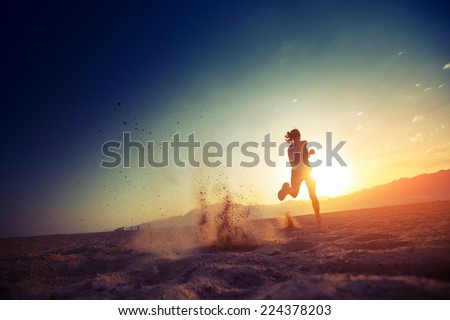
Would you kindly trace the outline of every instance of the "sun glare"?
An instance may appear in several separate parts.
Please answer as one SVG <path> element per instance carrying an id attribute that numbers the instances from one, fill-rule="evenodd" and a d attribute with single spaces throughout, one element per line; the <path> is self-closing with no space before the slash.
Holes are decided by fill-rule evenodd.
<path id="1" fill-rule="evenodd" d="M 312 175 L 317 181 L 316 190 L 318 196 L 325 196 L 334 197 L 339 196 L 345 194 L 350 183 L 350 175 L 348 167 L 341 166 L 337 165 L 338 166 L 329 166 L 331 167 L 324 166 L 318 167 L 313 169 Z"/>
<path id="2" fill-rule="evenodd" d="M 321 159 L 322 161 L 320 165 L 312 168 L 312 176 L 316 181 L 316 194 L 320 197 L 338 197 L 352 192 L 354 187 L 354 183 L 352 171 L 349 166 L 342 166 L 338 163 L 334 161 L 330 167 L 325 164 L 325 154 L 319 150 L 315 155 L 310 158 L 311 163 Z M 290 182 L 291 174 L 291 169 L 287 166 L 285 170 L 279 171 L 274 179 L 276 179 L 276 186 L 280 185 L 284 182 Z M 302 183 L 299 194 L 297 199 L 308 200 L 309 196 L 307 187 L 305 183 Z M 280 166 L 285 165 L 285 162 L 280 162 Z"/>

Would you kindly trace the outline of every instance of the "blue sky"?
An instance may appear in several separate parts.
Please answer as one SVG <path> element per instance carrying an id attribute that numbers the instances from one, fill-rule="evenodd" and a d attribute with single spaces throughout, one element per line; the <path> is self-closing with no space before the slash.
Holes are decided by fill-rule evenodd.
<path id="1" fill-rule="evenodd" d="M 256 168 L 182 169 L 173 166 L 161 170 L 132 168 L 107 170 L 100 168 L 102 143 L 109 140 L 119 140 L 124 131 L 130 131 L 135 139 L 142 141 L 167 141 L 178 132 L 184 137 L 193 132 L 202 141 L 216 140 L 224 145 L 232 141 L 261 141 L 268 132 L 273 140 L 282 141 L 285 130 L 299 127 L 305 139 L 324 142 L 325 132 L 332 132 L 336 141 L 347 140 L 343 153 L 349 164 L 348 168 L 318 170 L 318 193 L 335 196 L 403 177 L 449 168 L 450 147 L 448 143 L 450 70 L 444 67 L 450 62 L 450 11 L 445 1 L 360 1 L 198 2 L 114 2 L 69 4 L 52 1 L 43 4 L 19 2 L 2 4 L 1 19 L 3 45 L 2 72 L 2 189 L 1 236 L 75 232 L 101 231 L 189 211 L 197 205 L 195 193 L 203 187 L 221 183 L 250 203 L 276 203 L 275 192 L 290 174 L 286 168 L 260 166 Z M 341 181 L 331 189 L 328 179 Z"/>

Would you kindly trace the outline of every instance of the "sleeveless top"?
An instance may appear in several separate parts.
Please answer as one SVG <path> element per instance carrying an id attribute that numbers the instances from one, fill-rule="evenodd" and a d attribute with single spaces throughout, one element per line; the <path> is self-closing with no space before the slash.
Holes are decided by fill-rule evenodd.
<path id="1" fill-rule="evenodd" d="M 300 141 L 297 147 L 295 143 L 291 144 L 288 149 L 288 156 L 293 170 L 304 170 L 311 169 L 309 164 L 308 157 L 308 151 L 306 147 L 307 143 L 307 141 Z"/>

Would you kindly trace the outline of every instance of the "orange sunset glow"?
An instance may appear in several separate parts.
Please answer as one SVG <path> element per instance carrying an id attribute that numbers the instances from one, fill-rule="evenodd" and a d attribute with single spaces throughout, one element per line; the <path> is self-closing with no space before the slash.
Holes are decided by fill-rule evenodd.
<path id="1" fill-rule="evenodd" d="M 219 28 L 216 20 L 206 16 L 187 29 L 176 23 L 166 28 L 167 35 L 161 38 L 157 30 L 147 26 L 149 17 L 125 26 L 123 38 L 97 43 L 98 34 L 83 33 L 85 46 L 97 48 L 89 59 L 71 49 L 70 43 L 61 43 L 60 51 L 52 51 L 50 45 L 35 53 L 46 67 L 10 83 L 9 87 L 31 88 L 22 95 L 11 89 L 8 98 L 11 105 L 34 106 L 27 113 L 11 106 L 10 123 L 23 125 L 23 130 L 5 142 L 5 168 L 17 168 L 6 172 L 5 180 L 11 185 L 7 188 L 2 235 L 105 231 L 183 214 L 199 206 L 196 194 L 202 188 L 222 184 L 239 203 L 269 205 L 280 203 L 276 195 L 282 184 L 291 178 L 285 151 L 279 149 L 287 130 L 299 128 L 303 140 L 321 144 L 311 161 L 321 160 L 322 164 L 313 168 L 312 176 L 317 180 L 317 196 L 324 198 L 337 197 L 405 178 L 450 168 L 449 120 L 450 56 L 444 27 L 435 25 L 413 5 L 369 5 L 357 4 L 336 8 L 338 15 L 321 15 L 321 5 L 308 4 L 279 6 L 273 5 L 238 10 L 231 28 Z M 135 147 L 130 148 L 129 167 L 122 162 L 114 168 L 101 168 L 101 162 L 112 159 L 101 152 L 107 141 L 122 143 L 125 134 L 146 147 L 142 156 Z M 168 164 L 162 168 L 149 165 L 147 161 L 148 143 L 152 143 L 154 160 L 162 159 L 165 142 L 169 147 L 177 133 L 183 142 L 193 133 L 198 145 L 190 156 L 186 148 L 181 148 L 178 156 L 187 166 L 176 165 L 174 148 L 167 151 Z M 220 160 L 220 165 L 212 167 L 205 164 L 203 146 L 209 142 L 218 143 L 223 149 L 223 154 L 211 160 Z M 345 166 L 333 157 L 327 165 L 327 154 L 341 142 L 338 154 Z M 247 142 L 248 151 L 259 157 L 251 167 L 242 167 L 240 162 L 251 163 L 254 158 L 241 151 Z M 267 134 L 275 145 L 266 152 L 262 144 Z M 435 18 L 446 26 L 445 13 L 441 9 Z M 303 183 L 299 199 L 307 200 L 309 196 Z M 203 21 L 215 27 L 209 31 L 199 23 Z M 41 31 L 57 36 L 58 28 Z M 196 167 L 189 164 L 189 156 L 200 164 Z M 124 145 L 114 149 L 123 157 Z M 139 167 L 140 157 L 145 157 L 145 167 Z M 228 153 L 227 146 L 234 143 L 238 145 Z M 92 17 L 86 21 L 95 26 L 97 20 Z M 170 43 L 158 43 L 164 39 L 172 39 Z M 35 41 L 24 36 L 24 43 Z M 25 228 L 19 221 L 30 221 Z M 189 20 L 188 15 L 174 19 Z M 61 59 L 65 69 L 58 68 Z M 299 209 L 298 214 L 309 213 Z"/>
<path id="2" fill-rule="evenodd" d="M 10 1 L 0 4 L 2 42 L 1 87 L 0 304 L 2 319 L 117 319 L 130 314 L 160 319 L 166 317 L 246 319 L 304 317 L 330 319 L 450 319 L 450 57 L 450 6 L 448 0 L 388 0 L 166 1 Z M 111 300 L 100 303 L 82 300 Z"/>

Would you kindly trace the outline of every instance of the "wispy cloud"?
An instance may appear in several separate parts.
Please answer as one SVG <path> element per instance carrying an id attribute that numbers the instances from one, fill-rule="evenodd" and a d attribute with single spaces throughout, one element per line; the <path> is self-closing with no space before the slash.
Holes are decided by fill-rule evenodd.
<path id="1" fill-rule="evenodd" d="M 419 142 L 423 141 L 423 134 L 420 132 L 417 133 L 413 136 L 410 138 L 411 142 Z"/>
<path id="2" fill-rule="evenodd" d="M 427 154 L 442 155 L 446 155 L 450 153 L 450 143 L 446 143 L 436 146 L 434 146 L 430 148 L 426 151 Z"/>
<path id="3" fill-rule="evenodd" d="M 445 70 L 446 70 L 450 69 L 450 62 L 448 63 L 445 65 L 444 65 L 442 69 Z"/>
<path id="4" fill-rule="evenodd" d="M 429 87 L 427 88 L 426 88 L 422 91 L 426 92 L 430 91 L 432 88 L 433 87 Z"/>
<path id="5" fill-rule="evenodd" d="M 420 114 L 422 115 L 415 115 L 413 119 L 412 120 L 413 123 L 417 122 L 423 119 L 424 119 L 424 115 Z"/>
<path id="6" fill-rule="evenodd" d="M 416 88 L 421 86 L 420 82 L 419 84 L 418 82 L 415 86 Z"/>
<path id="7" fill-rule="evenodd" d="M 445 84 L 443 83 L 439 85 L 438 88 L 440 88 L 444 87 Z"/>

